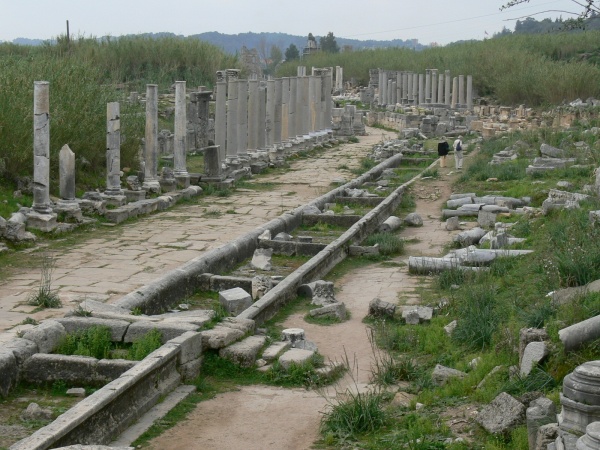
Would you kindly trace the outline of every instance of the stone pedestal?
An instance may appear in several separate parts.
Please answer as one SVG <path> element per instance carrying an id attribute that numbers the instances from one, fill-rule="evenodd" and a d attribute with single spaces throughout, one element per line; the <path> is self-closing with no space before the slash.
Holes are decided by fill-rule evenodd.
<path id="1" fill-rule="evenodd" d="M 595 450 L 600 449 L 600 422 L 594 422 L 589 424 L 586 428 L 586 434 L 580 438 L 577 442 L 576 446 L 577 450 Z"/>
<path id="2" fill-rule="evenodd" d="M 589 361 L 579 366 L 571 373 L 564 378 L 563 385 L 563 391 L 560 396 L 560 401 L 562 406 L 562 410 L 559 416 L 559 423 L 560 429 L 579 436 L 585 433 L 587 425 L 593 422 L 600 421 L 600 361 Z"/>
<path id="3" fill-rule="evenodd" d="M 46 232 L 51 232 L 58 226 L 57 221 L 57 214 L 52 212 L 48 213 L 40 213 L 32 209 L 28 215 L 27 213 L 27 228 L 40 230 Z"/>
<path id="4" fill-rule="evenodd" d="M 304 329 L 298 328 L 291 328 L 282 330 L 282 341 L 286 342 L 290 342 L 292 347 L 294 347 L 297 341 L 301 341 L 305 339 L 305 333 Z"/>

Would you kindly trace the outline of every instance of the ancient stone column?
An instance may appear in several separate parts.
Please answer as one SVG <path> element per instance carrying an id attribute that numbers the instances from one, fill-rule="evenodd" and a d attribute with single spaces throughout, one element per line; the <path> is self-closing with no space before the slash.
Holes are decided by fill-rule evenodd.
<path id="1" fill-rule="evenodd" d="M 382 83 L 382 87 L 383 91 L 382 100 L 383 104 L 387 104 L 388 100 L 388 75 L 386 71 L 384 71 L 383 74 Z"/>
<path id="2" fill-rule="evenodd" d="M 275 81 L 271 79 L 267 81 L 266 94 L 266 146 L 268 147 L 273 146 L 274 142 L 274 130 L 275 108 Z"/>
<path id="3" fill-rule="evenodd" d="M 467 79 L 466 100 L 467 109 L 471 111 L 473 110 L 473 94 L 472 77 L 471 75 L 467 75 Z"/>
<path id="4" fill-rule="evenodd" d="M 405 73 L 402 73 L 402 94 L 401 103 L 405 104 L 408 103 L 409 94 L 409 75 L 407 72 L 403 72 Z"/>
<path id="5" fill-rule="evenodd" d="M 413 73 L 408 73 L 407 78 L 407 101 L 409 104 L 413 102 L 414 97 L 413 96 Z"/>
<path id="6" fill-rule="evenodd" d="M 323 81 L 324 85 L 323 91 L 324 101 L 325 104 L 322 125 L 322 129 L 329 130 L 331 129 L 333 104 L 332 99 L 332 87 L 333 81 L 331 71 L 328 76 L 325 77 Z M 341 70 L 344 69 L 340 67 Z"/>
<path id="7" fill-rule="evenodd" d="M 174 174 L 176 178 L 180 178 L 187 181 L 189 187 L 189 176 L 186 165 L 186 140 L 187 134 L 186 85 L 186 81 L 175 81 L 175 95 L 174 140 Z"/>
<path id="8" fill-rule="evenodd" d="M 430 69 L 426 69 L 425 80 L 425 102 L 430 104 L 431 100 L 431 71 Z"/>
<path id="9" fill-rule="evenodd" d="M 310 130 L 310 119 L 311 115 L 310 98 L 310 78 L 306 76 L 301 78 L 302 84 L 302 95 L 301 99 L 302 117 L 302 124 L 301 133 L 305 136 L 309 134 Z"/>
<path id="10" fill-rule="evenodd" d="M 424 74 L 419 74 L 418 77 L 418 91 L 419 89 L 418 97 L 418 101 L 419 105 L 422 105 L 425 101 L 425 89 L 424 78 Z"/>
<path id="11" fill-rule="evenodd" d="M 446 69 L 445 74 L 445 104 L 449 106 L 451 105 L 451 82 L 450 71 Z"/>
<path id="12" fill-rule="evenodd" d="M 444 74 L 440 73 L 438 77 L 438 87 L 437 98 L 437 102 L 441 104 L 444 103 L 444 96 L 443 98 L 444 92 Z"/>
<path id="13" fill-rule="evenodd" d="M 397 81 L 389 80 L 388 83 L 388 91 L 390 94 L 390 99 L 389 104 L 395 105 L 398 101 L 398 97 L 397 93 L 398 87 Z"/>
<path id="14" fill-rule="evenodd" d="M 459 75 L 458 80 L 458 102 L 460 106 L 460 107 L 464 107 L 465 103 L 465 84 L 464 75 Z"/>
<path id="15" fill-rule="evenodd" d="M 335 81 L 335 90 L 342 92 L 344 88 L 343 81 L 343 67 L 339 66 L 336 66 Z"/>
<path id="16" fill-rule="evenodd" d="M 117 102 L 111 102 L 107 104 L 107 125 L 106 148 L 106 154 L 107 174 L 105 195 L 123 195 L 123 191 L 121 187 L 120 170 L 120 104 Z"/>
<path id="17" fill-rule="evenodd" d="M 457 108 L 458 98 L 458 77 L 454 77 L 453 80 L 452 95 L 452 99 L 451 108 L 453 109 Z"/>
<path id="18" fill-rule="evenodd" d="M 381 106 L 383 103 L 383 69 L 377 69 L 379 70 L 378 75 L 378 104 Z"/>
<path id="19" fill-rule="evenodd" d="M 395 80 L 396 86 L 394 90 L 395 95 L 394 104 L 398 103 L 402 103 L 403 95 L 403 90 L 402 79 L 403 73 L 401 72 L 397 72 Z"/>
<path id="20" fill-rule="evenodd" d="M 49 188 L 50 164 L 50 137 L 49 128 L 50 124 L 49 115 L 49 82 L 45 81 L 36 81 L 34 84 L 34 166 L 33 203 L 32 208 L 37 212 L 43 214 L 48 214 L 52 212 L 50 205 Z"/>
<path id="21" fill-rule="evenodd" d="M 296 114 L 297 91 L 297 86 L 298 78 L 293 76 L 290 80 L 289 105 L 288 110 L 288 135 L 291 140 L 297 135 L 296 126 L 296 119 L 295 112 Z"/>
<path id="22" fill-rule="evenodd" d="M 248 116 L 248 80 L 238 80 L 238 101 L 237 130 L 237 153 L 238 157 L 247 157 L 247 148 Z"/>
<path id="23" fill-rule="evenodd" d="M 215 143 L 219 148 L 221 161 L 225 159 L 227 128 L 227 82 L 223 81 L 218 81 L 216 84 L 216 95 L 215 118 Z"/>
<path id="24" fill-rule="evenodd" d="M 274 103 L 274 119 L 273 123 L 274 129 L 273 138 L 275 144 L 280 144 L 282 141 L 282 79 L 275 79 Z"/>
<path id="25" fill-rule="evenodd" d="M 266 150 L 266 116 L 267 90 L 265 82 L 259 82 L 258 91 L 258 113 L 257 136 L 257 150 Z"/>
<path id="26" fill-rule="evenodd" d="M 316 77 L 312 76 L 309 77 L 309 91 L 308 95 L 309 103 L 309 111 L 308 132 L 313 134 L 316 130 L 317 104 L 316 106 L 317 98 Z"/>
<path id="27" fill-rule="evenodd" d="M 248 83 L 248 139 L 247 146 L 249 151 L 254 152 L 259 148 L 258 143 L 259 111 L 259 80 L 250 80 Z"/>
<path id="28" fill-rule="evenodd" d="M 155 192 L 160 192 L 160 185 L 157 178 L 158 166 L 158 85 L 149 83 L 146 87 L 146 118 L 145 135 L 144 158 L 145 163 L 143 189 Z"/>
<path id="29" fill-rule="evenodd" d="M 220 155 L 220 151 L 218 146 L 209 146 L 205 147 L 204 156 L 204 173 L 206 177 L 210 181 L 214 180 L 219 181 L 223 179 L 224 177 L 222 173 L 222 161 Z"/>
<path id="30" fill-rule="evenodd" d="M 61 199 L 67 201 L 75 201 L 75 155 L 66 143 L 61 149 L 59 155 L 59 194 Z"/>
<path id="31" fill-rule="evenodd" d="M 417 104 L 418 103 L 419 89 L 418 74 L 413 73 L 413 88 L 412 90 L 413 104 Z"/>
<path id="32" fill-rule="evenodd" d="M 430 99 L 431 97 L 431 103 L 437 103 L 437 77 L 438 73 L 437 69 L 432 69 L 431 74 L 431 94 Z"/>
<path id="33" fill-rule="evenodd" d="M 281 81 L 281 90 L 282 94 L 281 109 L 282 107 L 281 116 L 281 140 L 286 141 L 290 138 L 289 131 L 289 115 L 290 93 L 290 78 L 284 77 Z"/>
<path id="34" fill-rule="evenodd" d="M 227 114 L 226 163 L 237 163 L 238 161 L 237 157 L 238 145 L 238 105 L 238 84 L 237 80 L 229 80 L 227 88 Z"/>
<path id="35" fill-rule="evenodd" d="M 208 141 L 215 138 L 210 136 L 211 132 L 210 127 L 210 100 L 212 93 L 212 91 L 203 90 L 190 94 L 190 105 L 194 105 L 188 110 L 195 115 L 191 117 L 195 140 L 193 144 L 194 149 L 203 149 L 209 145 Z"/>

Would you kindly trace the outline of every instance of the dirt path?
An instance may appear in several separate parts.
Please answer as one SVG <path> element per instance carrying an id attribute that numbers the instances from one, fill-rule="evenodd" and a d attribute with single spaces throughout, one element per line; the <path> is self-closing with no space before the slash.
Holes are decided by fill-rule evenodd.
<path id="1" fill-rule="evenodd" d="M 221 394 L 211 400 L 199 404 L 187 419 L 151 442 L 151 449 L 257 449 L 309 449 L 319 437 L 320 412 L 327 407 L 327 400 L 315 392 L 302 389 L 286 389 L 264 386 L 241 387 L 238 391 Z M 349 273 L 336 282 L 338 292 L 335 297 L 344 303 L 351 314 L 351 319 L 343 323 L 329 326 L 322 326 L 306 323 L 301 315 L 292 315 L 285 322 L 285 327 L 299 327 L 305 329 L 307 339 L 315 342 L 326 359 L 339 360 L 345 352 L 351 360 L 355 360 L 358 368 L 357 387 L 362 390 L 370 381 L 370 371 L 373 355 L 368 336 L 368 328 L 362 321 L 368 311 L 368 303 L 376 297 L 402 305 L 419 303 L 419 296 L 414 288 L 422 285 L 423 277 L 409 276 L 407 264 L 397 267 L 375 264 Z M 453 174 L 446 169 L 439 180 L 421 180 L 412 187 L 416 197 L 416 212 L 422 216 L 424 223 L 423 227 L 406 229 L 401 236 L 417 241 L 406 246 L 405 255 L 395 259 L 397 263 L 408 262 L 408 255 L 425 255 L 438 256 L 450 238 L 450 233 L 445 230 L 440 219 L 442 205 L 449 196 Z M 347 376 L 341 381 L 338 391 L 355 383 Z M 335 389 L 330 389 L 327 395 L 335 395 Z"/>

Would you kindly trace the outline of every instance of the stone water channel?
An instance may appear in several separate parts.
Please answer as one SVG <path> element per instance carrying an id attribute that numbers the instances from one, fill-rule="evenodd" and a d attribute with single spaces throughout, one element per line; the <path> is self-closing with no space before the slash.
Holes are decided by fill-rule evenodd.
<path id="1" fill-rule="evenodd" d="M 278 216 L 282 211 L 304 203 L 329 189 L 332 179 L 352 176 L 338 168 L 343 165 L 351 167 L 370 150 L 373 144 L 389 137 L 385 132 L 371 129 L 371 135 L 362 138 L 359 144 L 347 144 L 328 151 L 313 160 L 303 160 L 293 163 L 290 171 L 271 176 L 270 181 L 276 183 L 271 191 L 265 192 L 248 190 L 236 193 L 232 197 L 216 200 L 209 205 L 188 206 L 154 216 L 152 220 L 143 219 L 134 224 L 112 229 L 73 247 L 54 250 L 54 257 L 56 264 L 53 283 L 63 301 L 63 309 L 32 312 L 24 304 L 27 297 L 39 283 L 38 270 L 14 271 L 3 283 L 3 292 L 10 294 L 2 300 L 2 341 L 8 341 L 14 337 L 14 332 L 27 331 L 28 325 L 9 328 L 29 316 L 38 320 L 62 316 L 82 300 L 91 299 L 109 303 L 129 291 L 133 290 L 203 252 L 219 246 L 226 241 L 255 227 L 270 218 Z M 223 210 L 237 213 L 220 215 L 213 212 Z"/>

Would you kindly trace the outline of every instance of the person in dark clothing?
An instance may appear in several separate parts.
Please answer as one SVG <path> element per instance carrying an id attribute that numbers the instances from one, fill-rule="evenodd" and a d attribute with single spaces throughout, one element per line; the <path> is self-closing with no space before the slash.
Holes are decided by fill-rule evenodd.
<path id="1" fill-rule="evenodd" d="M 449 148 L 450 148 L 445 136 L 444 136 L 440 142 L 438 143 L 437 152 L 438 150 L 438 155 L 440 158 L 440 167 L 445 169 L 446 165 L 446 156 L 447 156 L 449 152 Z"/>

